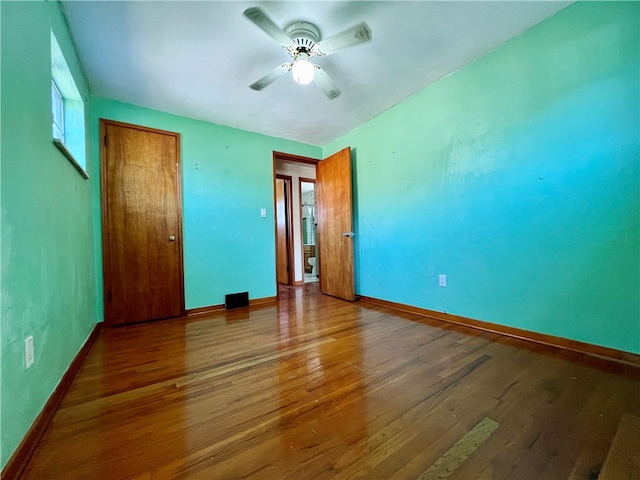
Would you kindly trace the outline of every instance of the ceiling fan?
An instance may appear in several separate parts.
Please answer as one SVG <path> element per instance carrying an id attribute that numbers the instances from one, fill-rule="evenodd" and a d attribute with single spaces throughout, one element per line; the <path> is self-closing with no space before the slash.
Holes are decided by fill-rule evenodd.
<path id="1" fill-rule="evenodd" d="M 311 23 L 299 21 L 290 24 L 282 30 L 258 7 L 252 7 L 244 11 L 244 15 L 277 42 L 293 57 L 293 61 L 289 63 L 284 63 L 272 70 L 249 87 L 258 92 L 291 70 L 295 82 L 302 84 L 308 84 L 313 80 L 329 99 L 336 98 L 341 92 L 331 78 L 320 66 L 310 63 L 310 59 L 314 56 L 326 56 L 348 47 L 369 41 L 371 37 L 371 31 L 367 24 L 363 22 L 324 40 L 321 40 L 319 29 Z"/>

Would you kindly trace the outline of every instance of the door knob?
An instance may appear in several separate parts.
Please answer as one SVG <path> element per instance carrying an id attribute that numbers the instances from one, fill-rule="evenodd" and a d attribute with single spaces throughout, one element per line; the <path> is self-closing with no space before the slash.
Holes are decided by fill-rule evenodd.
<path id="1" fill-rule="evenodd" d="M 344 232 L 343 235 L 345 237 L 350 237 L 352 238 L 356 235 L 352 232 Z"/>
<path id="2" fill-rule="evenodd" d="M 169 241 L 173 242 L 174 240 L 175 242 L 176 237 L 174 235 L 170 235 L 169 237 Z"/>

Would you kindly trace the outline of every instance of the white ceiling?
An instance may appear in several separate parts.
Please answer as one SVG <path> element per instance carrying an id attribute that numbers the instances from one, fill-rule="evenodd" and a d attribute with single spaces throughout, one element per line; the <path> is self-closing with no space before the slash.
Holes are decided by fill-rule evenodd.
<path id="1" fill-rule="evenodd" d="M 63 1 L 63 7 L 93 94 L 141 106 L 251 131 L 323 146 L 430 84 L 463 66 L 567 6 L 572 2 L 514 1 L 374 1 L 273 1 Z M 324 39 L 364 20 L 372 30 L 372 41 L 314 60 L 334 79 L 343 94 L 331 101 L 314 85 L 297 85 L 288 74 L 258 93 L 247 87 L 279 64 L 291 61 L 285 50 L 242 15 L 243 11 L 250 6 L 261 6 L 275 23 L 283 27 L 294 21 L 303 20 L 317 24 Z"/>

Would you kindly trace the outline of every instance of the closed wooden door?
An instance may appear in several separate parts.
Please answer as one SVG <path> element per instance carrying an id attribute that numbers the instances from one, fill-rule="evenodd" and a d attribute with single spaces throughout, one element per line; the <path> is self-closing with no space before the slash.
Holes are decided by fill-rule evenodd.
<path id="1" fill-rule="evenodd" d="M 322 293 L 352 301 L 355 300 L 354 277 L 354 266 L 351 161 L 350 147 L 348 147 L 318 163 L 316 169 L 316 198 L 318 217 L 318 245 L 319 253 L 318 257 L 320 277 L 320 289 Z"/>
<path id="2" fill-rule="evenodd" d="M 105 322 L 115 325 L 179 316 L 184 312 L 179 144 L 179 134 L 102 120 L 102 167 L 103 250 L 105 297 Z"/>
<path id="3" fill-rule="evenodd" d="M 281 178 L 276 178 L 275 190 L 276 214 L 276 259 L 277 281 L 288 286 L 290 280 L 289 273 L 288 230 L 288 223 L 286 185 L 285 179 Z"/>

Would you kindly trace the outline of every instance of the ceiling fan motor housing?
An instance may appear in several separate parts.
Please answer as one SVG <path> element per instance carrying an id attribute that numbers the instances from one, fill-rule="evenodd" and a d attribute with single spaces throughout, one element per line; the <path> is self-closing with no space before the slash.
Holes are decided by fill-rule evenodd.
<path id="1" fill-rule="evenodd" d="M 310 52 L 314 46 L 320 39 L 320 33 L 318 28 L 313 24 L 306 22 L 293 22 L 285 28 L 285 33 L 293 40 L 297 50 L 300 49 L 305 49 Z"/>

